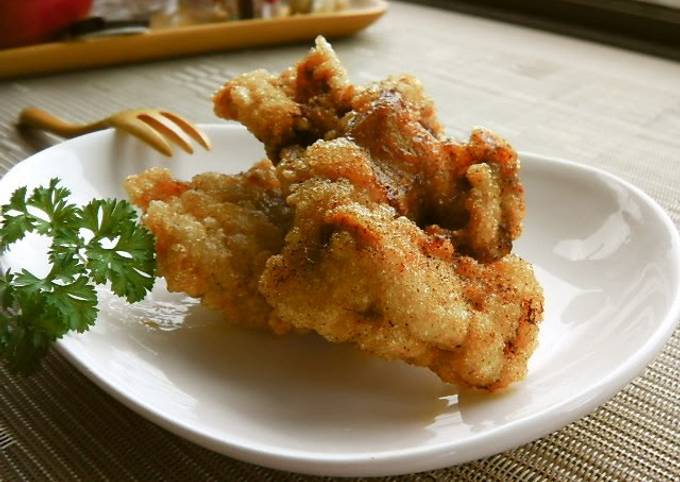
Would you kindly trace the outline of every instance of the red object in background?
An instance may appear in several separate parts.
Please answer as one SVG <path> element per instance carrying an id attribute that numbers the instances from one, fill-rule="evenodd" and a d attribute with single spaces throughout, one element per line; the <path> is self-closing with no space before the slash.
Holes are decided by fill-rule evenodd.
<path id="1" fill-rule="evenodd" d="M 0 48 L 16 47 L 40 42 L 48 40 L 63 29 L 81 18 L 86 17 L 92 4 L 92 0 L 0 0 Z"/>

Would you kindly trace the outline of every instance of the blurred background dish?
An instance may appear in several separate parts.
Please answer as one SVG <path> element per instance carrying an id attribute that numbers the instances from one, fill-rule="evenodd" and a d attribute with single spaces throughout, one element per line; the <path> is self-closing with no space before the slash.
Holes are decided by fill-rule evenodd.
<path id="1" fill-rule="evenodd" d="M 0 49 L 32 44 L 46 41 L 76 21 L 87 16 L 92 5 L 92 0 L 0 0 Z"/>
<path id="2" fill-rule="evenodd" d="M 310 40 L 321 34 L 331 39 L 351 35 L 369 26 L 385 13 L 388 4 L 383 0 L 322 0 L 286 2 L 278 0 L 256 1 L 203 0 L 155 1 L 149 2 L 128 0 L 121 2 L 106 1 L 93 3 L 89 0 L 79 8 L 65 9 L 57 16 L 52 10 L 41 13 L 53 22 L 49 30 L 18 33 L 21 29 L 8 30 L 5 26 L 10 14 L 27 24 L 39 14 L 38 10 L 19 12 L 8 7 L 9 2 L 0 0 L 0 47 L 13 47 L 42 41 L 60 33 L 68 38 L 57 41 L 0 50 L 0 79 L 21 76 L 158 59 L 207 52 Z M 49 0 L 56 5 L 87 0 Z M 28 0 L 27 5 L 40 0 Z"/>

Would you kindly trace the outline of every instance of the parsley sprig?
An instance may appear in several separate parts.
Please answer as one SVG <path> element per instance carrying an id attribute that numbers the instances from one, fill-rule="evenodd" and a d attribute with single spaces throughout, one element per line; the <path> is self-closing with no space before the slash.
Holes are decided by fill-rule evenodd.
<path id="1" fill-rule="evenodd" d="M 110 282 L 111 291 L 131 303 L 141 300 L 152 287 L 155 279 L 155 256 L 153 236 L 139 223 L 135 210 L 127 201 L 112 199 L 94 199 L 81 208 L 67 201 L 71 191 L 59 185 L 59 179 L 51 179 L 47 187 L 38 187 L 29 195 L 26 187 L 19 188 L 12 194 L 9 203 L 0 208 L 2 219 L 0 226 L 0 253 L 32 232 L 50 237 L 52 241 L 48 254 L 51 268 L 47 275 L 41 278 L 23 269 L 18 272 L 7 271 L 0 274 L 0 357 L 12 372 L 28 373 L 35 369 L 53 342 L 72 330 L 84 332 L 95 322 L 98 310 L 95 285 Z"/>

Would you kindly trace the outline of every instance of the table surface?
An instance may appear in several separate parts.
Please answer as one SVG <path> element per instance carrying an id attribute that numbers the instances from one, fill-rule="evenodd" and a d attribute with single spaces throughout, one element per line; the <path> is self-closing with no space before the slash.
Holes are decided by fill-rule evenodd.
<path id="1" fill-rule="evenodd" d="M 473 125 L 488 126 L 512 141 L 516 148 L 566 158 L 605 169 L 637 185 L 662 204 L 677 225 L 680 219 L 680 64 L 571 38 L 421 6 L 393 2 L 385 18 L 360 35 L 333 44 L 356 83 L 371 81 L 394 72 L 407 71 L 418 76 L 437 102 L 441 118 L 451 135 L 465 137 Z M 16 379 L 0 369 L 0 480 L 307 480 L 311 478 L 250 465 L 205 450 L 156 427 L 106 395 L 57 354 L 52 352 L 41 372 L 31 378 Z M 493 457 L 430 473 L 403 476 L 403 480 L 575 480 L 609 478 L 621 480 L 677 480 L 680 476 L 680 331 L 676 331 L 662 353 L 641 375 L 594 413 L 540 440 Z M 47 138 L 25 139 L 13 126 L 20 108 L 33 104 L 82 122 L 142 103 L 167 107 L 198 122 L 214 122 L 210 98 L 216 87 L 235 74 L 263 66 L 277 72 L 306 52 L 308 44 L 237 52 L 0 83 L 0 174 L 45 145 Z"/>

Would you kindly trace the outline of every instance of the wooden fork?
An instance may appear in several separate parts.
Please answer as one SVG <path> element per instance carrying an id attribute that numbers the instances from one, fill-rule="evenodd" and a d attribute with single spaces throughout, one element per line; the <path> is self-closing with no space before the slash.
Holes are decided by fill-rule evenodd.
<path id="1" fill-rule="evenodd" d="M 186 137 L 188 136 L 209 151 L 211 147 L 208 137 L 189 121 L 174 113 L 165 110 L 155 109 L 139 109 L 127 110 L 116 113 L 102 120 L 87 124 L 75 124 L 67 122 L 42 110 L 30 106 L 21 112 L 19 118 L 19 125 L 41 129 L 63 137 L 69 138 L 111 127 L 125 131 L 135 136 L 166 156 L 171 156 L 173 152 L 168 139 L 175 143 L 183 150 L 190 154 L 194 152 L 192 146 Z"/>

